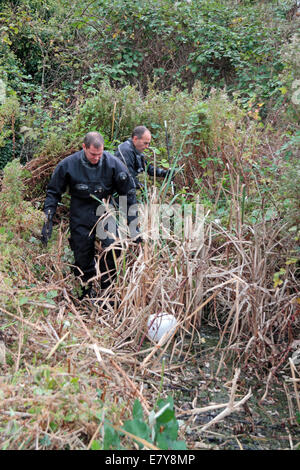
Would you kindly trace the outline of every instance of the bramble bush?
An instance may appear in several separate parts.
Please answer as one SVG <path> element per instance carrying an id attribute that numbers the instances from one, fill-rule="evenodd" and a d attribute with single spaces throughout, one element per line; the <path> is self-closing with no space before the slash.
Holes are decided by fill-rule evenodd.
<path id="1" fill-rule="evenodd" d="M 59 139 L 67 133 L 74 115 L 83 117 L 82 130 L 89 126 L 100 128 L 106 136 L 107 142 L 117 140 L 129 135 L 136 120 L 151 127 L 154 134 L 163 135 L 161 109 L 166 100 L 163 94 L 152 96 L 154 90 L 173 94 L 173 113 L 168 112 L 172 121 L 184 112 L 182 97 L 189 101 L 189 94 L 201 80 L 203 93 L 208 96 L 211 88 L 225 88 L 230 96 L 238 92 L 241 105 L 256 119 L 266 118 L 268 112 L 277 108 L 286 99 L 286 93 L 292 94 L 291 86 L 298 77 L 290 58 L 294 54 L 290 50 L 297 28 L 296 23 L 286 18 L 293 1 L 267 2 L 244 2 L 196 1 L 191 2 L 119 0 L 98 0 L 92 3 L 82 0 L 72 6 L 65 0 L 47 0 L 42 3 L 32 0 L 20 0 L 16 2 L 7 2 L 1 12 L 0 79 L 5 81 L 8 96 L 16 96 L 20 106 L 20 117 L 16 132 L 16 149 L 23 163 L 37 155 L 50 135 Z M 2 151 L 2 167 L 13 155 L 11 137 L 7 134 Z M 104 92 L 101 109 L 92 99 Z M 88 110 L 89 103 L 98 116 L 93 116 Z M 175 90 L 183 94 L 177 100 Z M 25 134 L 20 129 L 29 128 Z M 84 109 L 83 116 L 77 111 Z M 105 88 L 104 83 L 112 88 Z"/>
<path id="2" fill-rule="evenodd" d="M 21 0 L 15 4 L 7 5 L 3 10 L 0 22 L 2 29 L 2 51 L 1 71 L 7 75 L 7 81 L 14 90 L 22 92 L 22 100 L 27 100 L 37 86 L 45 96 L 55 88 L 68 90 L 71 95 L 78 90 L 95 88 L 106 78 L 115 86 L 135 85 L 144 93 L 148 88 L 148 81 L 156 80 L 156 87 L 161 90 L 168 90 L 174 85 L 190 90 L 198 79 L 210 86 L 227 87 L 231 90 L 239 89 L 247 100 L 255 97 L 261 101 L 275 93 L 280 95 L 279 88 L 282 84 L 279 77 L 285 65 L 282 59 L 281 48 L 287 45 L 297 27 L 279 11 L 291 2 L 244 2 L 196 1 L 190 2 L 123 0 L 97 0 L 91 4 L 83 0 L 75 4 L 66 17 L 65 12 L 70 7 L 66 0 L 48 0 L 42 3 L 28 0 Z"/>

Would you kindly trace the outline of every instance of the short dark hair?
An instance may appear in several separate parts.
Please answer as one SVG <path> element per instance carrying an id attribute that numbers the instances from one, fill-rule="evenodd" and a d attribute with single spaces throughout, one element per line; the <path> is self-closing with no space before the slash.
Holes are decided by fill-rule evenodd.
<path id="1" fill-rule="evenodd" d="M 133 130 L 132 134 L 132 138 L 136 136 L 137 137 L 140 139 L 146 131 L 150 132 L 148 128 L 144 126 L 138 126 Z"/>
<path id="2" fill-rule="evenodd" d="M 92 145 L 97 149 L 103 146 L 104 148 L 104 140 L 103 136 L 100 133 L 93 131 L 91 132 L 90 132 L 85 135 L 83 143 L 85 144 L 86 148 L 90 148 L 91 144 Z"/>

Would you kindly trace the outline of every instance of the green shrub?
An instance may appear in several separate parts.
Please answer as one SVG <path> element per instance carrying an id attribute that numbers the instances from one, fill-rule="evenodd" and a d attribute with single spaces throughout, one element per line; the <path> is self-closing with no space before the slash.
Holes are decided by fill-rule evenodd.
<path id="1" fill-rule="evenodd" d="M 4 168 L 7 162 L 9 162 L 14 155 L 15 149 L 15 132 L 16 120 L 19 114 L 19 104 L 18 100 L 14 97 L 9 97 L 4 100 L 3 105 L 0 105 L 0 169 Z"/>
<path id="2" fill-rule="evenodd" d="M 0 194 L 0 214 L 1 226 L 10 231 L 20 238 L 27 239 L 31 234 L 38 233 L 40 230 L 41 222 L 43 219 L 42 213 L 34 208 L 30 202 L 23 199 L 24 195 L 23 194 L 24 186 L 23 179 L 26 173 L 18 160 L 14 159 L 13 161 L 8 163 L 3 170 L 2 187 Z"/>
<path id="3" fill-rule="evenodd" d="M 281 49 L 286 44 L 294 29 L 291 23 L 280 12 L 288 2 L 244 2 L 196 1 L 190 2 L 123 0 L 101 0 L 88 4 L 83 0 L 76 3 L 66 17 L 65 12 L 69 5 L 67 1 L 47 0 L 43 3 L 25 0 L 20 0 L 15 6 L 9 5 L 4 8 L 0 21 L 2 27 L 5 59 L 1 64 L 13 89 L 22 91 L 22 100 L 26 100 L 33 91 L 32 85 L 39 86 L 42 93 L 50 89 L 65 89 L 72 95 L 83 90 L 90 90 L 106 79 L 114 86 L 136 85 L 144 94 L 148 88 L 149 81 L 156 81 L 157 89 L 168 90 L 175 86 L 191 90 L 196 80 L 200 80 L 209 86 L 228 87 L 232 91 L 238 88 L 247 101 L 254 98 L 262 102 L 272 94 L 280 97 L 280 75 L 284 66 Z M 13 67 L 15 72 L 9 71 Z"/>

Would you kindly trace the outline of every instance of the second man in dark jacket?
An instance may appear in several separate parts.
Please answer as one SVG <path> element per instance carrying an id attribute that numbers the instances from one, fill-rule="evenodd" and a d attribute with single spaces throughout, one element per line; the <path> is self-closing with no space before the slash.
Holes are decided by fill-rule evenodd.
<path id="1" fill-rule="evenodd" d="M 143 153 L 145 149 L 149 148 L 151 140 L 151 132 L 144 126 L 138 126 L 133 130 L 131 138 L 119 145 L 115 153 L 115 154 L 126 166 L 134 182 L 136 189 L 141 189 L 142 187 L 138 179 L 139 174 L 147 170 L 147 172 L 150 176 L 154 176 L 154 171 L 156 176 L 160 177 L 164 177 L 168 175 L 170 171 L 157 167 L 156 169 L 152 164 L 148 164 Z"/>

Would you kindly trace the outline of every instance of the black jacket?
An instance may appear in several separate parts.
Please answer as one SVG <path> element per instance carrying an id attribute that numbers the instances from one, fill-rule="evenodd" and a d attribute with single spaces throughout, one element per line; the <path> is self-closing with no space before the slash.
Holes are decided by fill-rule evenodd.
<path id="1" fill-rule="evenodd" d="M 147 172 L 150 176 L 154 176 L 154 167 L 152 164 L 148 164 L 143 154 L 138 152 L 135 147 L 133 143 L 131 138 L 119 145 L 114 155 L 119 158 L 126 166 L 133 179 L 136 188 L 140 188 L 140 184 L 137 178 L 138 174 L 145 171 L 147 168 Z M 167 170 L 156 168 L 156 176 L 163 177 L 167 174 Z"/>
<path id="2" fill-rule="evenodd" d="M 116 193 L 121 196 L 127 196 L 127 209 L 136 204 L 136 195 L 134 186 L 128 173 L 127 169 L 116 157 L 105 151 L 97 164 L 93 165 L 88 161 L 83 150 L 81 150 L 63 159 L 56 167 L 47 188 L 44 206 L 44 212 L 52 218 L 61 199 L 62 194 L 69 188 L 69 192 L 71 196 L 70 213 L 70 224 L 71 236 L 73 231 L 85 232 L 93 228 L 98 219 L 96 212 L 100 203 L 90 195 L 96 196 L 99 200 L 106 199 Z M 135 218 L 132 216 L 128 218 L 128 224 Z"/>

